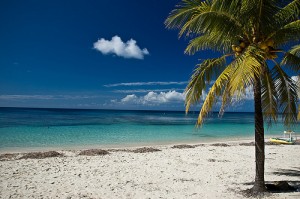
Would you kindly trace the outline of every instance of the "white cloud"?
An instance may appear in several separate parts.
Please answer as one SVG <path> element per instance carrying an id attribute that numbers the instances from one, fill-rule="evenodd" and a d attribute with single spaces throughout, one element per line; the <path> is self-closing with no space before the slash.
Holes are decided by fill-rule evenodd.
<path id="1" fill-rule="evenodd" d="M 117 103 L 117 100 L 115 99 L 110 100 L 111 103 Z"/>
<path id="2" fill-rule="evenodd" d="M 254 95 L 253 86 L 250 86 L 246 88 L 246 92 L 244 96 L 243 95 L 242 99 L 249 100 L 254 100 Z"/>
<path id="3" fill-rule="evenodd" d="M 143 59 L 144 55 L 148 55 L 150 53 L 149 52 L 146 48 L 142 49 L 138 46 L 136 45 L 136 41 L 132 39 L 128 40 L 125 44 L 120 37 L 116 35 L 111 40 L 107 40 L 103 38 L 100 39 L 92 45 L 95 47 L 93 48 L 99 51 L 103 54 L 114 54 L 118 56 L 126 58 L 130 58 Z"/>
<path id="4" fill-rule="evenodd" d="M 121 103 L 126 104 L 134 104 L 151 105 L 176 102 L 184 102 L 185 98 L 185 94 L 183 93 L 178 92 L 174 90 L 166 92 L 161 92 L 159 93 L 151 91 L 146 94 L 147 95 L 141 96 L 139 97 L 134 94 L 128 95 L 121 100 Z"/>
<path id="5" fill-rule="evenodd" d="M 297 82 L 299 78 L 298 76 L 292 76 L 291 78 L 295 81 Z"/>
<path id="6" fill-rule="evenodd" d="M 128 95 L 120 101 L 124 103 L 131 102 L 135 102 L 139 99 L 138 98 L 136 95 L 132 94 L 133 95 Z"/>
<path id="7" fill-rule="evenodd" d="M 164 92 L 159 93 L 159 94 L 155 92 L 152 91 L 150 92 L 143 97 L 143 102 L 146 103 L 148 102 L 153 103 L 165 103 L 167 102 L 166 93 Z M 170 90 L 169 92 L 171 92 Z"/>
<path id="8" fill-rule="evenodd" d="M 296 83 L 298 88 L 297 91 L 298 99 L 300 99 L 300 77 L 299 79 L 300 76 L 293 76 L 291 77 Z"/>
<path id="9" fill-rule="evenodd" d="M 187 81 L 175 82 L 161 82 L 157 81 L 159 82 L 134 82 L 124 83 L 108 84 L 103 86 L 108 87 L 126 86 L 141 86 L 158 85 L 184 85 L 188 83 Z"/>

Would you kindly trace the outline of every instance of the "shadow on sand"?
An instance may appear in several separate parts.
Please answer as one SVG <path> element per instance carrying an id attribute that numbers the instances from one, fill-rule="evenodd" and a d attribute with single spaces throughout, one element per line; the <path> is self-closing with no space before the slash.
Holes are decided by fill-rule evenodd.
<path id="1" fill-rule="evenodd" d="M 293 169 L 279 169 L 276 171 L 271 173 L 279 176 L 289 176 L 300 177 L 300 168 L 298 167 L 293 167 Z"/>
<path id="2" fill-rule="evenodd" d="M 300 192 L 300 181 L 267 181 L 265 182 L 267 190 L 267 191 L 271 193 L 279 193 L 296 192 Z M 273 174 L 279 176 L 299 177 L 300 177 L 300 168 L 298 167 L 292 167 L 294 168 L 286 169 L 278 169 L 277 171 L 271 172 Z M 253 182 L 250 182 L 246 183 L 243 184 L 247 185 L 252 185 L 255 183 Z"/>

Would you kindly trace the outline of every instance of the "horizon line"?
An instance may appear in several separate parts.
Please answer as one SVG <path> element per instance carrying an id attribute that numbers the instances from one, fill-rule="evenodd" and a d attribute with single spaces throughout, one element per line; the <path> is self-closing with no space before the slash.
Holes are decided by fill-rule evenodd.
<path id="1" fill-rule="evenodd" d="M 71 110 L 96 110 L 113 111 L 151 111 L 156 112 L 154 111 L 161 112 L 165 111 L 170 112 L 185 112 L 185 110 L 171 110 L 161 109 L 163 110 L 155 109 L 122 109 L 104 108 L 72 108 L 64 107 L 66 108 L 60 107 L 24 107 L 20 106 L 18 107 L 0 106 L 0 109 L 10 109 L 8 108 L 15 109 L 54 109 Z M 243 111 L 225 111 L 224 114 L 227 113 L 253 113 L 255 112 Z M 187 113 L 201 112 L 199 111 L 201 110 L 192 110 Z M 219 111 L 213 111 L 210 113 L 219 113 Z"/>

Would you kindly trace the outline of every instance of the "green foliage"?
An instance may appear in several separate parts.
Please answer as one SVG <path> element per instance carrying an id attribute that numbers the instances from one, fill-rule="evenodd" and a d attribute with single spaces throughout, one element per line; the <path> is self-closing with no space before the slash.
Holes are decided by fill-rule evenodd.
<path id="1" fill-rule="evenodd" d="M 299 72 L 300 66 L 300 57 L 296 55 L 291 53 L 292 52 L 287 52 L 284 57 L 281 63 L 281 65 L 286 67 L 296 72 Z"/>
<path id="2" fill-rule="evenodd" d="M 271 33 L 272 37 L 269 36 L 268 38 L 272 38 L 275 42 L 276 40 L 276 44 L 278 47 L 287 43 L 292 42 L 299 41 L 300 37 L 300 20 L 298 20 L 290 23 L 277 30 L 273 33 L 272 34 Z"/>
<path id="3" fill-rule="evenodd" d="M 265 69 L 266 70 L 264 74 L 263 72 L 262 83 L 262 88 L 261 92 L 262 96 L 262 106 L 263 113 L 269 125 L 271 125 L 272 120 L 275 121 L 277 120 L 278 106 L 277 99 L 277 95 L 275 87 L 275 82 L 270 71 L 269 70 L 267 66 Z"/>
<path id="4" fill-rule="evenodd" d="M 284 124 L 289 127 L 297 121 L 297 103 L 298 99 L 297 92 L 297 87 L 296 82 L 289 77 L 282 69 L 279 65 L 275 65 L 275 66 L 272 71 L 274 80 L 275 90 L 279 102 L 279 106 L 282 111 L 283 115 Z"/>
<path id="5" fill-rule="evenodd" d="M 220 34 L 212 33 L 208 35 L 202 35 L 191 40 L 185 51 L 185 53 L 190 54 L 195 54 L 197 51 L 202 50 L 206 50 L 208 49 L 216 51 L 222 51 L 226 53 L 230 53 L 231 49 L 231 44 L 235 42 L 236 41 L 231 39 L 233 38 L 227 37 L 228 38 L 222 37 Z"/>
<path id="6" fill-rule="evenodd" d="M 299 19 L 300 11 L 300 1 L 298 0 L 296 0 L 291 2 L 277 12 L 275 16 L 277 22 L 279 26 L 284 26 L 284 25 L 294 21 L 298 19 Z"/>
<path id="7" fill-rule="evenodd" d="M 212 108 L 218 96 L 220 96 L 223 94 L 227 95 L 226 94 L 226 89 L 229 81 L 231 76 L 232 70 L 234 67 L 234 65 L 228 65 L 230 66 L 226 67 L 224 71 L 220 74 L 211 88 L 208 93 L 205 99 L 199 115 L 197 123 L 198 125 L 202 125 L 203 122 L 205 117 L 206 117 Z M 188 108 L 192 102 L 187 97 L 186 99 L 186 103 L 187 107 L 186 111 L 188 111 Z M 189 95 L 189 89 L 187 92 L 187 95 Z M 229 93 L 228 93 L 229 95 L 231 94 Z"/>
<path id="8" fill-rule="evenodd" d="M 186 89 L 186 110 L 188 111 L 190 107 L 191 104 L 194 104 L 199 102 L 202 95 L 202 93 L 207 87 L 213 75 L 218 76 L 219 72 L 223 70 L 226 64 L 226 56 L 222 56 L 222 57 L 214 59 L 208 59 L 199 64 L 197 68 L 195 69 L 190 81 Z"/>
<path id="9" fill-rule="evenodd" d="M 233 97 L 234 94 L 238 95 L 237 96 L 239 100 L 247 90 L 245 89 L 254 84 L 255 77 L 259 77 L 262 72 L 264 68 L 265 62 L 265 52 L 258 48 L 258 47 L 250 45 L 245 51 L 244 53 L 237 58 L 236 58 L 235 62 L 233 62 L 235 66 L 232 77 L 230 79 L 230 92 Z"/>
<path id="10" fill-rule="evenodd" d="M 212 109 L 216 101 L 221 100 L 222 104 L 220 114 L 224 112 L 225 107 L 229 105 L 233 100 L 240 100 L 253 85 L 258 78 L 261 82 L 262 104 L 263 113 L 269 124 L 277 120 L 278 112 L 283 114 L 284 125 L 288 126 L 296 122 L 297 118 L 297 106 L 298 100 L 296 83 L 284 72 L 283 67 L 293 70 L 298 76 L 300 67 L 300 45 L 298 44 L 300 37 L 300 22 L 299 18 L 300 10 L 300 1 L 264 0 L 183 0 L 170 14 L 165 23 L 167 28 L 179 29 L 179 37 L 185 36 L 191 39 L 185 51 L 188 54 L 194 54 L 199 51 L 204 50 L 210 50 L 222 52 L 225 55 L 219 58 L 203 60 L 197 67 L 194 72 L 186 89 L 186 111 L 188 111 L 192 105 L 200 102 L 202 98 L 205 99 L 199 115 L 197 124 L 201 125 L 208 114 Z M 283 52 L 280 48 L 287 44 L 296 44 L 289 52 Z M 214 83 L 206 95 L 207 88 L 212 78 L 216 78 Z M 282 60 L 279 60 L 282 56 L 277 56 L 281 53 L 284 53 Z M 270 64 L 269 60 L 273 60 L 275 64 Z M 280 61 L 280 65 L 275 62 Z"/>

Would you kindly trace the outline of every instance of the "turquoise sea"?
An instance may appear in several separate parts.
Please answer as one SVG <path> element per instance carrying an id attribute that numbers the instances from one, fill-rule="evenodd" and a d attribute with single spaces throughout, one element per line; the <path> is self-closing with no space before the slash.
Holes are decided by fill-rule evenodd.
<path id="1" fill-rule="evenodd" d="M 217 113 L 212 113 L 202 128 L 195 128 L 195 123 L 199 112 L 192 112 L 187 115 L 183 112 L 165 111 L 135 111 L 113 110 L 91 110 L 69 109 L 44 109 L 22 108 L 0 108 L 0 150 L 35 148 L 74 148 L 78 147 L 82 148 L 95 146 L 99 147 L 140 145 L 176 143 L 203 142 L 226 139 L 232 140 L 253 137 L 254 133 L 254 113 L 225 113 L 223 117 L 219 118 Z M 266 136 L 276 135 L 280 134 L 285 130 L 280 120 L 279 123 L 268 129 L 266 125 Z M 300 132 L 299 125 L 292 129 L 296 132 Z"/>

